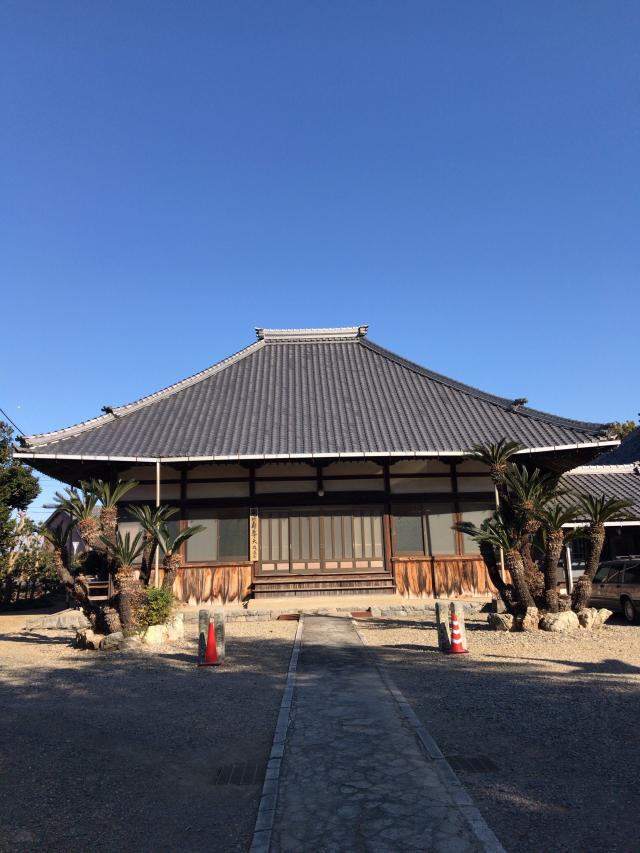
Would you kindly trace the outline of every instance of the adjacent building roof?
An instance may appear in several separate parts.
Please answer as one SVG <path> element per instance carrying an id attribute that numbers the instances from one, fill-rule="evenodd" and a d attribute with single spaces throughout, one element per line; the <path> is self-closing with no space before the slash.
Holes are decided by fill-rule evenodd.
<path id="1" fill-rule="evenodd" d="M 548 414 L 471 387 L 412 363 L 367 339 L 367 326 L 333 329 L 257 330 L 257 340 L 236 354 L 172 386 L 86 422 L 51 433 L 29 436 L 17 456 L 30 459 L 187 460 L 387 456 L 430 456 L 463 454 L 475 445 L 508 437 L 532 451 L 554 451 L 588 447 L 595 453 L 602 446 L 614 446 L 605 425 L 572 420 Z"/>
<path id="2" fill-rule="evenodd" d="M 615 449 L 600 455 L 592 462 L 572 470 L 563 477 L 563 481 L 574 491 L 599 496 L 604 494 L 608 497 L 627 499 L 634 503 L 629 513 L 640 522 L 640 427 L 632 433 Z"/>

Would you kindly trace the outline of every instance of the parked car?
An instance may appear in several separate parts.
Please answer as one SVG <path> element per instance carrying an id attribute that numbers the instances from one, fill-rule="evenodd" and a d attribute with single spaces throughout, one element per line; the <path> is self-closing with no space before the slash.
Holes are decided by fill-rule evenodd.
<path id="1" fill-rule="evenodd" d="M 636 621 L 640 612 L 640 557 L 629 557 L 602 562 L 599 567 L 593 580 L 592 594 L 590 600 L 590 604 L 595 607 L 605 607 L 615 612 L 621 612 L 628 622 L 632 623 Z"/>

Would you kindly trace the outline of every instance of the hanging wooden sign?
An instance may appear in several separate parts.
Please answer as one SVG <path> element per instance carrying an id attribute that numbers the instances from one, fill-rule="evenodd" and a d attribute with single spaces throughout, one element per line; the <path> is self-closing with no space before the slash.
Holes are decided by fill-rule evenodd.
<path id="1" fill-rule="evenodd" d="M 259 561 L 259 521 L 257 508 L 250 508 L 250 529 L 249 533 L 250 537 L 250 561 Z"/>

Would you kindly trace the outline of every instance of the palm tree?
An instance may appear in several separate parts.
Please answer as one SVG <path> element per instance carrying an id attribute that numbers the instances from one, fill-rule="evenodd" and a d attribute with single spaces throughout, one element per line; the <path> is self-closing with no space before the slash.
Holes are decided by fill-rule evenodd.
<path id="1" fill-rule="evenodd" d="M 520 550 L 523 558 L 526 579 L 533 597 L 538 600 L 542 599 L 545 587 L 544 578 L 533 556 L 533 539 L 541 525 L 540 514 L 552 499 L 556 499 L 562 494 L 558 487 L 558 477 L 549 473 L 543 473 L 537 468 L 530 472 L 525 466 L 511 464 L 505 476 L 505 485 L 508 497 L 504 502 L 504 511 L 507 518 L 513 513 L 523 518 L 523 534 Z"/>
<path id="2" fill-rule="evenodd" d="M 140 571 L 140 580 L 146 586 L 149 582 L 158 544 L 159 532 L 162 526 L 166 524 L 167 520 L 178 512 L 178 508 L 165 505 L 152 508 L 147 505 L 136 505 L 128 504 L 127 509 L 128 513 L 140 524 L 143 534 L 144 546 Z"/>
<path id="3" fill-rule="evenodd" d="M 55 509 L 67 513 L 77 527 L 82 538 L 90 548 L 100 547 L 100 525 L 95 513 L 98 500 L 97 496 L 89 492 L 79 491 L 74 487 L 68 487 L 64 493 L 56 492 L 54 496 L 55 500 L 53 504 L 47 505 L 47 508 Z"/>
<path id="4" fill-rule="evenodd" d="M 116 565 L 115 581 L 118 592 L 118 608 L 122 624 L 127 631 L 133 631 L 137 624 L 139 612 L 144 594 L 141 586 L 135 575 L 135 562 L 142 552 L 144 547 L 143 534 L 138 532 L 132 541 L 130 533 L 126 533 L 124 538 L 118 530 L 113 541 L 104 535 L 102 541 L 107 552 Z"/>
<path id="5" fill-rule="evenodd" d="M 105 536 L 111 540 L 115 540 L 117 525 L 117 504 L 129 491 L 139 485 L 138 481 L 118 481 L 115 485 L 99 479 L 93 479 L 89 481 L 79 483 L 85 494 L 93 495 L 101 505 L 100 509 L 99 520 L 101 531 L 101 536 Z"/>
<path id="6" fill-rule="evenodd" d="M 179 569 L 182 567 L 182 557 L 180 551 L 182 544 L 194 535 L 206 529 L 203 525 L 195 525 L 179 530 L 175 533 L 171 533 L 166 524 L 162 524 L 158 532 L 158 545 L 164 553 L 163 562 L 164 573 L 163 586 L 171 590 Z"/>
<path id="7" fill-rule="evenodd" d="M 567 541 L 582 534 L 582 530 L 578 528 L 566 529 L 565 525 L 574 522 L 578 515 L 578 508 L 574 505 L 564 506 L 556 502 L 542 509 L 539 514 L 543 534 L 545 602 L 549 612 L 556 613 L 559 609 L 557 587 L 558 567 L 563 547 Z"/>
<path id="8" fill-rule="evenodd" d="M 54 564 L 58 577 L 69 593 L 80 606 L 88 617 L 99 609 L 90 601 L 88 588 L 82 575 L 73 575 L 70 569 L 70 557 L 68 542 L 73 525 L 66 525 L 60 524 L 52 528 L 42 526 L 42 535 L 52 548 Z"/>
<path id="9" fill-rule="evenodd" d="M 483 546 L 488 546 L 495 551 L 501 549 L 504 554 L 505 564 L 510 573 L 518 603 L 522 608 L 533 607 L 535 603 L 526 581 L 524 563 L 520 549 L 524 531 L 524 518 L 507 519 L 501 510 L 495 512 L 491 518 L 486 520 L 478 527 L 470 523 L 454 524 L 454 528 L 464 532 L 477 542 L 483 554 Z M 505 601 L 508 607 L 510 601 Z"/>
<path id="10" fill-rule="evenodd" d="M 580 513 L 587 521 L 586 535 L 588 540 L 586 568 L 584 574 L 577 579 L 572 596 L 572 609 L 578 612 L 587 606 L 591 594 L 593 578 L 597 570 L 603 548 L 605 536 L 605 523 L 629 518 L 628 509 L 634 505 L 632 501 L 621 499 L 608 498 L 604 495 L 597 497 L 590 495 L 583 494 L 578 496 L 578 500 Z"/>
<path id="11" fill-rule="evenodd" d="M 504 437 L 494 444 L 480 445 L 474 446 L 467 457 L 481 462 L 488 466 L 490 475 L 498 494 L 500 502 L 506 497 L 505 478 L 510 465 L 509 461 L 512 456 L 525 448 L 517 442 L 509 441 Z"/>

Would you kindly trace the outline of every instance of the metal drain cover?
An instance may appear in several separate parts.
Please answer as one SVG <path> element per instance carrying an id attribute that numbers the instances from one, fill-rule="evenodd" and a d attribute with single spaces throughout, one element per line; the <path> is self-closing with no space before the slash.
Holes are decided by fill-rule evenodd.
<path id="1" fill-rule="evenodd" d="M 496 763 L 490 757 L 482 755 L 447 755 L 446 758 L 453 769 L 471 773 L 476 773 L 493 772 L 499 769 Z"/>
<path id="2" fill-rule="evenodd" d="M 217 767 L 215 771 L 213 785 L 227 786 L 240 785 L 244 786 L 257 785 L 261 784 L 263 773 L 261 766 L 255 763 L 243 762 Z"/>

